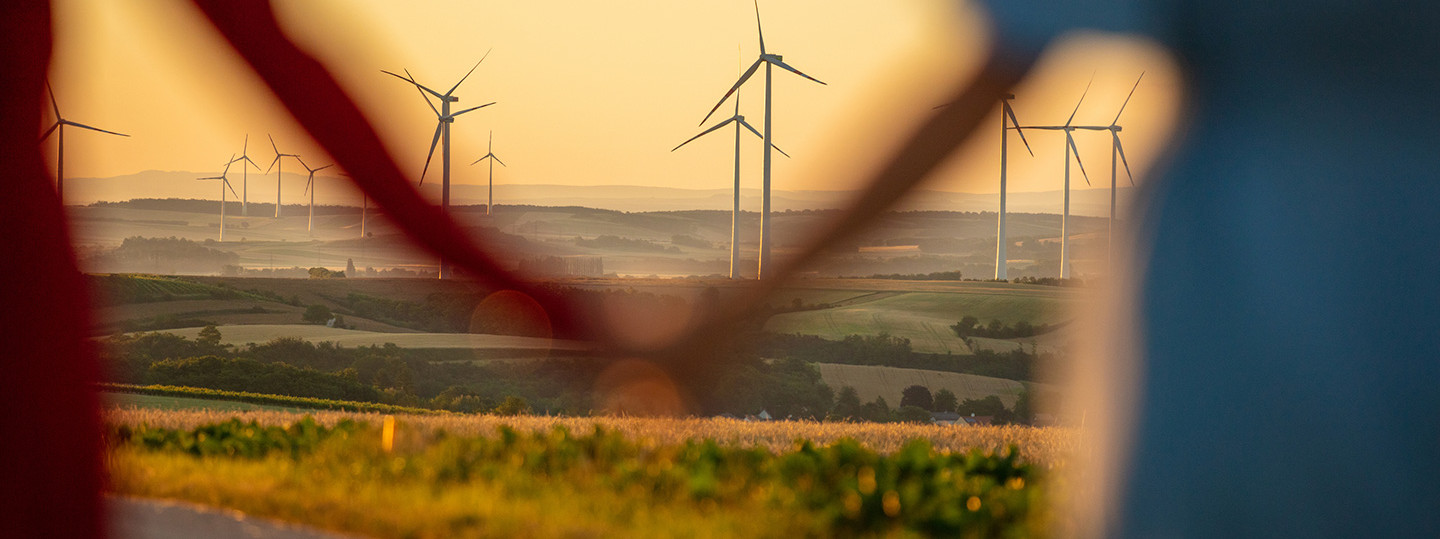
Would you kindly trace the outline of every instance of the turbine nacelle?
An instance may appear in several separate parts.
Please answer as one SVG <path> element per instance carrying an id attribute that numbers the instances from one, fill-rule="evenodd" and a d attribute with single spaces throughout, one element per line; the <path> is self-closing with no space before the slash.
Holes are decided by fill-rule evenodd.
<path id="1" fill-rule="evenodd" d="M 778 54 L 767 53 L 760 56 L 762 60 L 768 61 L 783 62 L 783 56 Z"/>

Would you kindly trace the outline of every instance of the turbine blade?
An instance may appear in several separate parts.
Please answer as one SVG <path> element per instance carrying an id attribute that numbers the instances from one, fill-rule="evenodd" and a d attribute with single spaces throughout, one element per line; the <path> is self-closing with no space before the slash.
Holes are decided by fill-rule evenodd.
<path id="1" fill-rule="evenodd" d="M 445 95 L 450 96 L 473 72 L 484 60 L 493 49 L 493 48 L 486 52 L 478 62 L 472 67 L 470 71 L 457 82 Z"/>
<path id="2" fill-rule="evenodd" d="M 493 153 L 493 130 L 490 130 L 487 145 L 487 153 Z"/>
<path id="3" fill-rule="evenodd" d="M 759 39 L 760 54 L 764 55 L 766 51 L 763 36 L 763 26 L 761 22 L 760 11 L 758 7 L 758 0 L 754 0 L 757 22 L 757 28 Z"/>
<path id="4" fill-rule="evenodd" d="M 63 124 L 58 121 L 48 129 L 42 135 L 39 140 L 42 142 L 48 138 L 48 136 Z"/>
<path id="5" fill-rule="evenodd" d="M 313 173 L 307 178 L 307 183 L 304 190 L 302 191 L 302 195 L 308 194 L 312 185 L 314 181 L 314 177 Z"/>
<path id="6" fill-rule="evenodd" d="M 1034 155 L 1033 151 L 1029 145 L 1024 135 L 1017 118 L 1013 111 L 1013 108 L 1007 106 L 1005 108 L 1009 116 L 1011 122 L 1021 139 L 1029 154 L 1033 157 Z"/>
<path id="7" fill-rule="evenodd" d="M 508 168 L 508 166 L 500 159 L 492 153 L 491 154 L 487 154 L 498 163 Z"/>
<path id="8" fill-rule="evenodd" d="M 1131 98 L 1135 92 L 1145 73 L 1143 71 L 1125 100 L 1122 104 L 1122 106 L 1119 110 L 1114 120 L 1112 120 L 1112 125 L 1117 124 L 1119 119 Z"/>
<path id="9" fill-rule="evenodd" d="M 420 179 L 420 185 L 423 185 L 423 181 L 425 176 L 428 171 L 428 165 L 433 157 L 434 152 L 440 138 L 443 126 L 443 122 L 438 123 L 433 137 L 432 142 L 426 161 L 424 168 L 422 170 L 422 175 Z"/>
<path id="10" fill-rule="evenodd" d="M 121 136 L 125 137 L 129 137 L 129 135 L 97 128 L 90 126 L 67 120 L 63 120 L 64 123 L 73 126 L 109 134 Z"/>
<path id="11" fill-rule="evenodd" d="M 407 82 L 415 86 L 421 90 L 429 93 L 435 96 L 435 97 L 443 99 L 443 95 L 418 83 L 411 77 L 408 78 L 386 70 L 381 70 L 383 73 L 388 74 Z M 407 74 L 408 76 L 408 69 Z"/>
<path id="12" fill-rule="evenodd" d="M 253 166 L 258 170 L 261 168 L 247 156 L 242 156 L 241 158 L 251 166 Z"/>
<path id="13" fill-rule="evenodd" d="M 748 131 L 754 134 L 763 141 L 764 138 L 762 134 L 747 122 L 743 120 L 739 120 L 740 125 L 744 126 Z M 793 157 L 772 143 L 770 146 L 788 158 Z"/>
<path id="14" fill-rule="evenodd" d="M 275 166 L 281 159 L 282 155 L 277 154 L 275 158 L 265 172 L 268 174 L 269 171 L 273 170 Z"/>
<path id="15" fill-rule="evenodd" d="M 671 150 L 673 152 L 686 144 L 723 127 L 733 121 L 735 121 L 734 116 L 721 122 L 707 129 L 676 146 L 676 147 Z"/>
<path id="16" fill-rule="evenodd" d="M 328 164 L 328 165 L 323 166 L 313 170 L 312 172 L 317 172 L 331 167 L 335 165 L 332 164 Z"/>
<path id="17" fill-rule="evenodd" d="M 293 156 L 307 171 L 311 170 L 309 166 L 304 162 L 302 158 L 297 155 L 298 156 Z"/>
<path id="18" fill-rule="evenodd" d="M 277 161 L 280 154 L 276 145 L 271 135 L 267 133 L 267 137 L 268 137 L 272 145 L 272 149 L 273 149 L 277 156 Z"/>
<path id="19" fill-rule="evenodd" d="M 57 122 L 61 120 L 60 114 L 56 100 L 54 96 L 53 89 L 50 84 L 47 77 L 46 82 L 46 86 Z"/>
<path id="20" fill-rule="evenodd" d="M 221 176 L 222 180 L 228 173 L 228 170 L 235 161 L 235 157 L 232 153 L 232 158 L 227 162 L 223 170 Z"/>
<path id="21" fill-rule="evenodd" d="M 229 190 L 237 199 L 239 196 L 233 189 L 233 188 L 227 179 L 221 178 L 223 186 Z"/>
<path id="22" fill-rule="evenodd" d="M 1132 186 L 1135 185 L 1133 175 L 1126 159 L 1123 149 L 1123 147 L 1117 133 L 1112 132 L 1115 146 L 1128 177 Z"/>
<path id="23" fill-rule="evenodd" d="M 1091 185 L 1088 179 L 1088 175 L 1083 167 L 1083 163 L 1080 157 L 1080 153 L 1071 134 L 1068 130 L 1066 134 L 1067 143 L 1073 151 L 1076 162 L 1079 166 L 1083 177 L 1087 185 Z"/>
<path id="24" fill-rule="evenodd" d="M 798 70 L 779 60 L 771 60 L 771 63 L 786 70 L 823 85 L 827 85 L 827 84 Z"/>
<path id="25" fill-rule="evenodd" d="M 718 108 L 727 100 L 729 96 L 733 94 L 753 75 L 764 60 L 758 59 L 744 73 L 732 87 L 702 120 L 701 125 L 711 117 Z"/>
<path id="26" fill-rule="evenodd" d="M 451 119 L 462 114 L 482 108 L 495 104 L 497 102 L 486 103 L 486 104 L 474 107 L 457 112 L 451 114 Z"/>
<path id="27" fill-rule="evenodd" d="M 1081 105 L 1089 89 L 1093 83 L 1093 74 L 1090 82 L 1088 82 L 1086 87 L 1072 114 L 1064 125 L 1068 127 L 1070 126 L 1073 119 Z"/>

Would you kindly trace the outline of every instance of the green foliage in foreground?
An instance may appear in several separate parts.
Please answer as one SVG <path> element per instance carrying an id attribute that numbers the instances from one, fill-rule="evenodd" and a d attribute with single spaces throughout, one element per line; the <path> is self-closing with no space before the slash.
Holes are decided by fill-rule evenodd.
<path id="1" fill-rule="evenodd" d="M 425 414 L 445 413 L 433 410 L 376 403 L 289 396 L 189 387 L 162 385 L 141 385 L 106 383 L 98 385 L 100 390 L 121 393 L 243 402 L 255 404 L 299 408 L 359 412 Z"/>
<path id="2" fill-rule="evenodd" d="M 185 430 L 113 425 L 109 430 L 117 489 L 129 494 L 174 496 L 225 503 L 236 508 L 346 531 L 391 536 L 505 535 L 508 520 L 530 522 L 529 535 L 712 535 L 777 536 L 925 535 L 959 537 L 1026 537 L 1043 531 L 1042 482 L 1037 470 L 1020 462 L 1014 448 L 1002 455 L 935 453 L 926 441 L 913 441 L 894 454 L 884 456 L 847 439 L 823 448 L 801 441 L 793 451 L 775 455 L 766 449 L 721 445 L 709 440 L 657 447 L 646 446 L 599 427 L 589 434 L 575 435 L 560 427 L 549 432 L 521 433 L 503 426 L 494 436 L 450 436 L 440 433 L 425 440 L 400 438 L 392 454 L 381 449 L 377 427 L 346 421 L 328 429 L 307 419 L 284 428 L 232 421 Z M 273 491 L 256 490 L 256 483 L 273 484 Z M 206 473 L 189 475 L 198 465 Z"/>

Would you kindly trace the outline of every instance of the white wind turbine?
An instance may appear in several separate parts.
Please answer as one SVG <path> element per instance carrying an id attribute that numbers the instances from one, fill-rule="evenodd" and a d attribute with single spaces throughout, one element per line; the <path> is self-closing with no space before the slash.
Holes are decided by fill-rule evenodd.
<path id="1" fill-rule="evenodd" d="M 307 232 L 313 232 L 314 202 L 316 187 L 314 184 L 315 178 L 315 174 L 319 171 L 333 166 L 333 164 L 315 168 L 311 168 L 304 162 L 302 158 L 296 157 L 302 166 L 308 171 L 308 175 L 305 193 L 309 194 L 309 214 L 307 226 Z"/>
<path id="2" fill-rule="evenodd" d="M 225 195 L 227 188 L 231 194 L 236 194 L 227 179 L 228 169 L 237 160 L 232 153 L 232 158 L 227 162 L 220 176 L 199 178 L 196 180 L 217 180 L 221 183 L 220 216 L 220 224 L 219 241 L 224 242 L 225 218 L 226 200 Z"/>
<path id="3" fill-rule="evenodd" d="M 44 133 L 40 138 L 40 142 L 45 141 L 52 132 L 58 132 L 56 189 L 57 195 L 63 206 L 64 199 L 63 192 L 64 136 L 64 126 L 71 126 L 129 138 L 129 135 L 97 128 L 71 121 L 62 117 L 52 89 L 47 80 L 46 85 L 52 105 L 56 120 Z"/>
<path id="4" fill-rule="evenodd" d="M 258 172 L 259 168 L 248 156 L 248 133 L 242 147 L 242 152 L 239 156 L 234 158 L 236 162 L 243 161 L 242 168 L 242 189 L 241 193 L 242 203 L 242 216 L 248 216 L 248 170 L 247 166 L 254 166 Z"/>
<path id="5" fill-rule="evenodd" d="M 1010 102 L 1014 98 L 1014 94 L 1008 94 L 1002 100 L 1002 127 L 998 218 L 997 223 L 997 246 L 995 280 L 1008 280 L 1007 269 L 1008 256 L 1007 251 L 1006 210 L 1008 147 L 1007 149 L 1008 126 L 1013 125 L 1030 155 L 1034 155 L 1024 136 Z"/>
<path id="6" fill-rule="evenodd" d="M 1107 233 L 1108 241 L 1107 266 L 1113 267 L 1114 225 L 1116 216 L 1116 196 L 1118 171 L 1116 161 L 1123 165 L 1132 186 L 1134 185 L 1134 180 L 1123 150 L 1120 138 L 1118 134 L 1122 129 L 1118 122 L 1122 114 L 1143 78 L 1143 71 L 1136 83 L 1118 111 L 1116 116 L 1108 126 L 1082 126 L 1077 129 L 1109 131 L 1112 136 L 1112 172 L 1110 196 L 1110 218 Z"/>
<path id="7" fill-rule="evenodd" d="M 1024 126 L 1024 129 L 1053 130 L 1063 131 L 1065 135 L 1065 159 L 1063 193 L 1064 200 L 1061 235 L 1061 279 L 1068 279 L 1070 275 L 1068 245 L 1068 222 L 1070 202 L 1070 173 L 1071 151 L 1074 151 L 1074 159 L 1081 171 L 1086 184 L 1090 184 L 1079 155 L 1078 147 L 1074 141 L 1073 131 L 1083 128 L 1071 124 L 1088 91 L 1090 83 L 1086 88 L 1071 115 L 1063 126 Z M 1020 126 L 1016 125 L 1015 129 L 1019 130 Z"/>
<path id="8" fill-rule="evenodd" d="M 276 200 L 275 217 L 280 219 L 282 206 L 281 193 L 281 188 L 283 177 L 283 165 L 281 162 L 283 157 L 291 157 L 298 160 L 299 156 L 295 154 L 287 154 L 279 152 L 278 147 L 275 143 L 272 136 L 267 135 L 269 138 L 276 155 L 270 166 L 266 171 L 267 175 L 270 169 L 277 169 L 277 183 Z"/>
<path id="9" fill-rule="evenodd" d="M 412 84 L 418 89 L 428 105 L 437 116 L 437 126 L 420 180 L 421 186 L 437 144 L 443 139 L 442 160 L 442 211 L 448 212 L 450 193 L 450 126 L 459 115 L 495 104 L 493 102 L 452 113 L 450 109 L 451 103 L 458 102 L 459 98 L 451 95 L 489 54 L 488 50 L 480 61 L 446 93 L 442 94 L 420 84 L 406 70 L 406 76 L 401 76 L 393 72 L 382 70 L 383 73 L 388 74 Z M 439 278 L 446 279 L 450 272 L 442 258 L 439 269 Z M 440 100 L 442 106 L 437 110 L 427 94 L 434 96 Z"/>
<path id="10" fill-rule="evenodd" d="M 757 277 L 764 279 L 766 270 L 770 267 L 771 238 L 770 229 L 771 154 L 772 124 L 772 90 L 773 78 L 772 67 L 776 66 L 823 85 L 825 83 L 801 72 L 785 63 L 781 55 L 768 53 L 765 48 L 758 4 L 756 0 L 755 5 L 759 38 L 760 56 L 739 79 L 700 123 L 701 125 L 733 94 L 754 74 L 761 64 L 765 64 L 766 70 L 764 131 L 762 136 L 764 140 L 762 192 L 761 233 L 758 273 Z"/>
<path id="11" fill-rule="evenodd" d="M 672 149 L 672 152 L 689 143 L 712 132 L 716 131 L 731 123 L 735 123 L 734 175 L 731 237 L 730 248 L 730 263 L 729 278 L 735 279 L 739 263 L 739 224 L 738 220 L 740 212 L 740 150 L 741 128 L 745 128 L 764 141 L 765 137 L 745 120 L 744 116 L 739 113 L 740 99 L 737 95 L 734 114 L 729 118 L 716 124 Z M 790 156 L 777 147 L 775 149 L 787 157 Z"/>
<path id="12" fill-rule="evenodd" d="M 493 207 L 493 165 L 497 162 L 503 166 L 507 166 L 493 152 L 493 131 L 491 131 L 487 148 L 487 154 L 478 159 L 469 165 L 477 164 L 482 161 L 490 160 L 489 168 L 488 191 L 488 195 L 486 211 L 487 216 L 491 214 Z"/>

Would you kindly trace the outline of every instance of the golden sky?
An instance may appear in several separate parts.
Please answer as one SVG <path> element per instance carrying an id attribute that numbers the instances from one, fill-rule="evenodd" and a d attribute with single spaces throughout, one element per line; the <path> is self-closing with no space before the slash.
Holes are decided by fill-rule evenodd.
<path id="1" fill-rule="evenodd" d="M 758 53 L 753 6 L 748 0 L 524 0 L 502 1 L 284 0 L 275 6 L 290 35 L 324 62 L 374 122 L 393 154 L 417 179 L 436 123 L 433 114 L 408 85 L 379 71 L 409 69 L 423 85 L 448 90 L 488 49 L 494 52 L 457 91 L 461 108 L 496 100 L 497 104 L 459 117 L 453 127 L 454 183 L 484 185 L 485 169 L 467 164 L 485 154 L 487 132 L 494 130 L 496 152 L 510 167 L 496 167 L 496 184 L 629 185 L 725 189 L 731 182 L 733 140 L 727 129 L 672 153 L 669 149 L 704 129 L 698 123 Z M 215 173 L 249 133 L 251 158 L 266 167 L 274 157 L 265 136 L 272 133 L 283 151 L 328 164 L 252 74 L 184 0 L 55 0 L 56 49 L 51 75 L 62 112 L 71 120 L 132 135 L 127 139 L 76 130 L 67 138 L 66 177 L 108 177 L 155 169 Z M 776 70 L 774 137 L 794 159 L 775 158 L 775 189 L 850 189 L 914 120 L 941 102 L 940 91 L 969 74 L 982 54 L 987 30 L 982 11 L 974 5 L 936 0 L 772 0 L 761 3 L 767 47 L 797 68 L 829 84 L 825 87 Z M 1075 123 L 1108 124 L 1141 70 L 1148 73 L 1121 121 L 1129 161 L 1138 174 L 1152 164 L 1173 128 L 1178 110 L 1178 78 L 1172 61 L 1157 47 L 1127 36 L 1081 34 L 1060 41 L 1019 89 L 1014 106 L 1022 123 L 1063 124 L 1092 74 L 1095 82 Z M 999 152 L 998 104 L 993 122 L 925 187 L 950 191 L 995 192 Z M 1060 187 L 1063 137 L 1056 133 L 1030 132 L 1034 159 L 1011 137 L 1011 191 L 1046 191 Z M 1076 133 L 1095 186 L 1108 183 L 1110 142 L 1107 133 Z M 742 113 L 759 128 L 763 117 L 763 79 L 757 74 L 743 92 Z M 760 143 L 747 136 L 743 157 L 745 187 L 759 187 Z M 438 178 L 439 150 L 425 185 Z M 126 198 L 120 193 L 88 193 L 101 198 Z"/>

